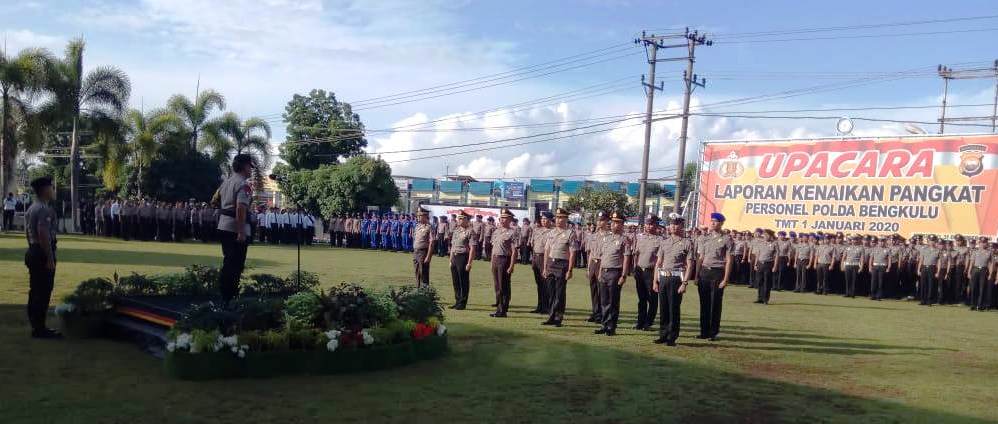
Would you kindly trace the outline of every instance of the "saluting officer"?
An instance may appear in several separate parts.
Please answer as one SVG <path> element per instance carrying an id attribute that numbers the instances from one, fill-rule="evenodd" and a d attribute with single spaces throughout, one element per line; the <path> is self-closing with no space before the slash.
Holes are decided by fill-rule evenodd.
<path id="1" fill-rule="evenodd" d="M 655 267 L 658 271 L 653 288 L 658 295 L 661 309 L 659 321 L 659 338 L 653 341 L 658 344 L 664 343 L 669 346 L 675 346 L 680 330 L 682 297 L 692 276 L 692 271 L 694 267 L 694 249 L 692 241 L 684 235 L 683 229 L 685 222 L 683 218 L 676 215 L 669 224 L 667 237 L 661 239 L 658 252 L 657 262 Z"/>
<path id="2" fill-rule="evenodd" d="M 220 209 L 220 215 L 218 219 L 217 234 L 221 242 L 223 257 L 223 263 L 219 277 L 219 288 L 223 302 L 227 303 L 238 295 L 240 278 L 245 265 L 248 244 L 247 239 L 250 228 L 248 220 L 250 203 L 252 198 L 252 190 L 248 179 L 252 172 L 253 157 L 243 154 L 238 154 L 233 158 L 232 168 L 233 172 L 221 185 L 218 190 Z"/>
<path id="3" fill-rule="evenodd" d="M 549 318 L 541 324 L 561 327 L 566 305 L 566 289 L 567 281 L 571 279 L 575 260 L 575 247 L 576 236 L 574 231 L 568 227 L 568 212 L 562 208 L 557 208 L 555 215 L 555 227 L 547 232 L 545 244 L 544 268 L 543 272 L 550 297 L 550 304 L 548 308 Z"/>
<path id="4" fill-rule="evenodd" d="M 514 270 L 517 252 L 513 247 L 514 232 L 510 225 L 514 214 L 504 207 L 500 213 L 500 227 L 493 231 L 491 237 L 491 258 L 492 272 L 496 295 L 497 311 L 489 315 L 493 317 L 506 317 L 511 299 L 511 276 Z"/>
<path id="5" fill-rule="evenodd" d="M 732 254 L 734 242 L 721 231 L 725 220 L 724 214 L 716 213 L 711 213 L 710 230 L 702 241 L 700 262 L 699 266 L 702 270 L 698 282 L 698 290 L 700 305 L 700 333 L 696 338 L 703 339 L 716 340 L 719 332 L 724 289 L 729 281 L 733 266 Z"/>
<path id="6" fill-rule="evenodd" d="M 638 301 L 637 322 L 633 329 L 642 330 L 649 330 L 653 324 L 658 307 L 658 297 L 653 288 L 656 281 L 655 268 L 658 252 L 662 239 L 659 233 L 659 218 L 654 215 L 650 215 L 645 218 L 644 231 L 636 235 L 634 245 L 634 269 L 635 285 Z"/>
<path id="7" fill-rule="evenodd" d="M 466 308 L 470 287 L 470 273 L 475 255 L 477 251 L 476 235 L 470 223 L 470 215 L 462 210 L 458 216 L 458 224 L 452 234 L 449 262 L 455 296 L 455 302 L 451 309 L 462 310 Z"/>
<path id="8" fill-rule="evenodd" d="M 415 275 L 417 283 L 417 287 L 429 286 L 429 267 L 432 254 L 432 248 L 434 241 L 434 236 L 429 223 L 429 213 L 424 209 L 420 208 L 418 212 L 418 223 L 413 230 L 413 262 Z"/>
<path id="9" fill-rule="evenodd" d="M 32 180 L 31 185 L 37 198 L 26 211 L 24 225 L 28 247 L 24 260 L 29 272 L 29 288 L 27 306 L 27 316 L 32 329 L 31 337 L 45 339 L 62 338 L 59 333 L 46 327 L 46 321 L 56 270 L 57 214 L 50 204 L 55 198 L 51 177 L 46 176 Z"/>
<path id="10" fill-rule="evenodd" d="M 615 335 L 619 312 L 620 293 L 630 271 L 632 250 L 629 240 L 623 232 L 625 217 L 619 212 L 613 212 L 610 216 L 610 233 L 603 236 L 600 242 L 600 292 L 602 323 L 601 328 L 594 331 L 595 334 Z"/>

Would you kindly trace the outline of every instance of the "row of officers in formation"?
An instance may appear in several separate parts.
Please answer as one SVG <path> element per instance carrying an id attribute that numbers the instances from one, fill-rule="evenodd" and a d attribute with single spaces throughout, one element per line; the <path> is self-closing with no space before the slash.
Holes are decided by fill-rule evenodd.
<path id="1" fill-rule="evenodd" d="M 83 209 L 81 228 L 85 234 L 120 238 L 126 240 L 161 241 L 175 241 L 196 240 L 206 242 L 218 242 L 217 228 L 222 209 L 205 202 L 167 202 L 144 199 L 131 199 L 127 200 L 109 199 Z M 249 235 L 250 242 L 255 238 L 262 242 L 292 244 L 300 241 L 305 244 L 312 244 L 317 219 L 313 215 L 298 209 L 260 207 L 249 214 L 248 219 L 252 229 Z"/>
<path id="2" fill-rule="evenodd" d="M 537 307 L 531 312 L 547 315 L 542 324 L 561 327 L 566 303 L 566 287 L 581 259 L 589 285 L 591 313 L 587 321 L 599 324 L 595 334 L 615 335 L 620 313 L 620 292 L 631 275 L 638 298 L 636 330 L 651 330 L 658 315 L 659 337 L 654 341 L 674 346 L 679 333 L 681 300 L 691 282 L 696 282 L 700 306 L 700 333 L 696 338 L 716 340 L 719 335 L 724 288 L 729 284 L 745 284 L 757 290 L 757 304 L 769 304 L 772 291 L 790 290 L 820 294 L 840 293 L 848 297 L 866 294 L 872 299 L 897 298 L 917 299 L 922 305 L 962 303 L 979 312 L 991 309 L 998 291 L 998 247 L 986 238 L 942 240 L 934 236 L 904 239 L 899 236 L 883 237 L 837 234 L 795 234 L 762 229 L 752 232 L 723 230 L 724 215 L 713 212 L 709 226 L 686 231 L 684 219 L 674 215 L 664 223 L 655 216 L 646 217 L 641 228 L 626 228 L 622 213 L 598 213 L 598 220 L 585 232 L 571 226 L 565 209 L 543 213 L 535 226 L 516 227 L 512 212 L 502 210 L 499 224 L 485 240 L 474 227 L 471 215 L 460 213 L 453 228 L 444 233 L 431 225 L 427 211 L 420 211 L 412 229 L 413 263 L 417 285 L 429 285 L 429 263 L 444 236 L 455 299 L 454 309 L 464 309 L 467 305 L 473 261 L 485 248 L 491 263 L 496 309 L 491 317 L 507 317 L 511 294 L 510 279 L 517 262 L 530 264 L 536 286 Z"/>

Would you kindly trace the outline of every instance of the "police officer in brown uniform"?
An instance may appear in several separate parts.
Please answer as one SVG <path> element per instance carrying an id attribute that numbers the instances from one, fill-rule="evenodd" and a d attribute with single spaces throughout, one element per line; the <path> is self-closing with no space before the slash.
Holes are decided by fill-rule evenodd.
<path id="1" fill-rule="evenodd" d="M 37 198 L 25 213 L 25 231 L 28 248 L 25 254 L 24 261 L 29 273 L 29 286 L 27 306 L 27 317 L 32 328 L 31 337 L 45 339 L 62 338 L 59 333 L 46 327 L 46 320 L 56 272 L 57 216 L 50 203 L 56 198 L 51 177 L 40 177 L 30 182 Z"/>
<path id="2" fill-rule="evenodd" d="M 551 229 L 553 222 L 553 215 L 547 211 L 541 212 L 541 217 L 538 222 L 538 226 L 534 228 L 531 235 L 532 257 L 531 266 L 534 276 L 537 294 L 537 304 L 532 313 L 545 313 L 550 304 L 550 299 L 544 274 L 544 257 L 547 232 Z"/>
<path id="3" fill-rule="evenodd" d="M 575 260 L 575 252 L 576 234 L 568 225 L 568 213 L 565 209 L 557 208 L 555 215 L 555 227 L 547 232 L 545 244 L 543 273 L 550 297 L 549 318 L 542 325 L 553 325 L 557 327 L 561 327 L 566 304 L 566 290 L 567 280 L 571 279 Z"/>
<path id="4" fill-rule="evenodd" d="M 483 239 L 484 224 L 482 215 L 476 215 L 474 221 L 470 224 L 472 239 L 471 241 L 475 246 L 476 257 L 473 259 L 482 259 L 484 237 Z"/>
<path id="5" fill-rule="evenodd" d="M 488 217 L 485 224 L 483 225 L 481 233 L 481 237 L 483 246 L 483 254 L 486 261 L 490 260 L 492 252 L 491 253 L 492 247 L 490 242 L 493 234 L 496 228 L 495 221 L 493 217 Z"/>
<path id="6" fill-rule="evenodd" d="M 661 308 L 659 322 L 660 337 L 653 342 L 659 344 L 664 343 L 669 346 L 675 346 L 680 330 L 682 297 L 692 276 L 694 265 L 694 248 L 692 240 L 684 236 L 683 232 L 684 220 L 680 217 L 674 217 L 668 227 L 668 235 L 660 240 L 656 266 L 658 273 L 653 288 L 659 297 L 658 302 Z"/>
<path id="7" fill-rule="evenodd" d="M 634 328 L 638 330 L 647 330 L 651 328 L 658 308 L 658 296 L 652 288 L 657 280 L 655 273 L 655 267 L 662 238 L 659 234 L 659 220 L 657 216 L 649 215 L 645 220 L 643 232 L 636 235 L 634 245 L 634 269 L 635 285 L 638 301 L 637 323 Z"/>
<path id="8" fill-rule="evenodd" d="M 434 235 L 431 227 L 429 223 L 429 213 L 424 209 L 420 208 L 417 214 L 418 218 L 418 222 L 413 229 L 413 263 L 417 286 L 429 286 L 429 269 L 431 258 L 433 254 L 432 249 L 434 245 Z"/>
<path id="9" fill-rule="evenodd" d="M 600 239 L 600 292 L 602 323 L 601 328 L 594 331 L 595 334 L 615 335 L 616 328 L 619 315 L 619 305 L 621 289 L 625 282 L 630 271 L 632 254 L 630 242 L 624 232 L 624 216 L 619 212 L 614 212 L 610 215 L 611 231 Z"/>
<path id="10" fill-rule="evenodd" d="M 774 235 L 772 230 L 766 229 L 764 239 L 756 244 L 754 251 L 754 261 L 753 266 L 757 273 L 757 300 L 753 303 L 762 304 L 768 304 L 771 292 L 775 286 L 779 284 L 777 271 L 778 267 L 780 243 L 774 239 Z"/>
<path id="11" fill-rule="evenodd" d="M 994 254 L 990 247 L 987 237 L 980 237 L 979 241 L 974 249 L 969 252 L 966 264 L 967 274 L 969 285 L 970 309 L 973 310 L 985 311 L 991 307 L 990 301 L 991 299 L 990 279 L 992 260 Z"/>
<path id="12" fill-rule="evenodd" d="M 853 244 L 846 246 L 841 252 L 841 269 L 844 274 L 845 290 L 844 296 L 850 298 L 855 297 L 855 288 L 859 273 L 866 259 L 866 250 L 862 243 L 862 238 L 856 235 L 853 239 Z"/>
<path id="13" fill-rule="evenodd" d="M 717 212 L 711 214 L 710 231 L 702 240 L 701 255 L 699 266 L 702 270 L 698 282 L 698 290 L 700 305 L 700 333 L 696 338 L 716 340 L 719 331 L 724 289 L 728 283 L 732 270 L 733 262 L 732 258 L 733 242 L 729 237 L 722 233 L 722 228 L 726 218 Z"/>
<path id="14" fill-rule="evenodd" d="M 798 293 L 802 293 L 807 290 L 808 282 L 809 269 L 813 269 L 813 265 L 812 261 L 815 246 L 810 235 L 803 234 L 799 242 L 794 249 L 795 275 L 795 287 L 794 292 Z"/>
<path id="15" fill-rule="evenodd" d="M 514 214 L 504 207 L 500 213 L 500 226 L 492 232 L 490 241 L 491 249 L 491 264 L 496 296 L 497 311 L 489 315 L 493 317 L 506 317 L 511 299 L 511 276 L 514 270 L 517 253 L 513 246 L 514 230 L 510 225 Z"/>
<path id="16" fill-rule="evenodd" d="M 879 302 L 883 297 L 885 275 L 890 272 L 892 268 L 891 257 L 891 252 L 887 245 L 886 238 L 881 238 L 877 246 L 870 248 L 868 258 L 867 267 L 871 275 L 870 298 Z"/>
<path id="17" fill-rule="evenodd" d="M 245 266 L 250 228 L 249 218 L 250 213 L 249 206 L 253 195 L 251 186 L 248 180 L 253 170 L 253 160 L 251 156 L 243 154 L 237 154 L 234 158 L 232 164 L 232 173 L 221 185 L 217 191 L 219 202 L 219 216 L 216 229 L 221 244 L 223 255 L 223 264 L 219 274 L 218 286 L 223 303 L 227 303 L 238 295 L 240 278 Z"/>
<path id="18" fill-rule="evenodd" d="M 452 234 L 449 263 L 455 295 L 455 304 L 450 308 L 460 310 L 466 309 L 470 287 L 469 276 L 473 260 L 477 251 L 476 233 L 470 221 L 470 215 L 462 210 L 458 217 L 458 222 Z"/>
<path id="19" fill-rule="evenodd" d="M 930 306 L 935 302 L 937 286 L 937 282 L 941 274 L 939 265 L 941 243 L 933 235 L 930 239 L 933 245 L 923 247 L 919 252 L 917 272 L 918 272 L 919 282 L 918 290 L 920 305 Z"/>
<path id="20" fill-rule="evenodd" d="M 591 307 L 592 305 L 591 314 L 586 322 L 602 322 L 600 294 L 599 273 L 600 255 L 599 244 L 602 238 L 609 230 L 609 214 L 600 211 L 597 216 L 597 225 L 594 231 L 587 234 L 587 240 L 585 244 L 587 251 L 587 277 L 590 287 Z"/>

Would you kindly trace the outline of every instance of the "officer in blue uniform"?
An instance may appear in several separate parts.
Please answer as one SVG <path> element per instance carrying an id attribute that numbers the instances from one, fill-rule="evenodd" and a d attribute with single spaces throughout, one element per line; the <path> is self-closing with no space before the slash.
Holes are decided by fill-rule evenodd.
<path id="1" fill-rule="evenodd" d="M 361 219 L 360 232 L 359 236 L 360 238 L 360 243 L 359 248 L 367 248 L 367 235 L 369 220 L 367 214 L 364 214 Z"/>
<path id="2" fill-rule="evenodd" d="M 403 252 L 411 252 L 411 239 L 410 232 L 412 228 L 413 221 L 409 219 L 409 215 L 403 214 L 402 217 L 402 226 L 401 230 L 402 248 Z"/>
<path id="3" fill-rule="evenodd" d="M 399 251 L 399 245 L 400 223 L 398 215 L 393 214 L 391 217 L 390 232 L 389 234 L 390 238 L 390 247 L 392 251 Z"/>
<path id="4" fill-rule="evenodd" d="M 386 250 L 390 249 L 391 222 L 392 222 L 390 212 L 383 215 L 380 228 L 380 247 L 382 250 Z"/>

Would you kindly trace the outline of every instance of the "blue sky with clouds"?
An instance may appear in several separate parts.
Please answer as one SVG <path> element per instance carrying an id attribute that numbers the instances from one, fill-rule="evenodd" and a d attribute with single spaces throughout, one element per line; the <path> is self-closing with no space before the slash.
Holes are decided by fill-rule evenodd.
<path id="1" fill-rule="evenodd" d="M 157 108 L 173 93 L 193 94 L 200 75 L 200 87 L 217 89 L 227 97 L 230 109 L 244 116 L 274 117 L 275 144 L 285 140 L 282 125 L 276 117 L 292 94 L 322 87 L 351 102 L 491 74 L 627 42 L 642 30 L 672 31 L 688 26 L 716 34 L 717 44 L 698 50 L 697 73 L 709 79 L 707 89 L 696 92 L 694 105 L 854 80 L 869 83 L 853 87 L 709 110 L 746 111 L 865 106 L 936 105 L 943 85 L 931 70 L 937 63 L 989 62 L 997 58 L 998 19 L 750 37 L 748 33 L 998 15 L 995 1 L 949 1 L 944 8 L 931 1 L 750 1 L 683 2 L 663 1 L 386 1 L 261 0 L 201 1 L 197 0 L 75 1 L 5 0 L 0 22 L 9 51 L 37 45 L 59 52 L 67 39 L 82 35 L 89 43 L 84 66 L 114 64 L 129 73 L 133 84 L 133 107 Z M 369 129 L 413 125 L 446 131 L 378 133 L 370 135 L 370 151 L 396 151 L 519 137 L 577 125 L 505 128 L 482 131 L 452 131 L 456 128 L 543 124 L 644 111 L 644 98 L 638 82 L 647 67 L 639 48 L 623 46 L 611 51 L 618 59 L 561 73 L 455 95 L 360 111 Z M 639 170 L 642 127 L 622 125 L 612 131 L 549 142 L 434 159 L 392 163 L 399 174 L 437 176 L 447 169 L 480 177 L 596 174 Z M 834 122 L 693 117 L 692 141 L 716 138 L 759 138 L 834 135 Z M 634 82 L 606 95 L 434 123 L 426 122 L 530 100 L 613 80 Z M 676 162 L 678 121 L 662 121 L 655 125 L 651 168 L 669 168 Z M 659 66 L 659 76 L 666 79 L 665 89 L 656 102 L 657 110 L 679 106 L 681 64 L 669 63 Z M 967 82 L 953 85 L 951 103 L 990 103 L 994 87 L 987 82 Z M 939 110 L 859 111 L 852 115 L 916 121 L 934 121 Z M 900 124 L 857 122 L 857 135 L 896 134 L 903 132 Z M 921 69 L 922 73 L 903 79 L 880 78 L 883 72 Z M 387 160 L 403 160 L 424 156 L 420 153 L 384 154 Z M 775 42 L 761 40 L 836 37 L 837 39 Z M 966 109 L 967 114 L 986 114 L 986 109 Z"/>

